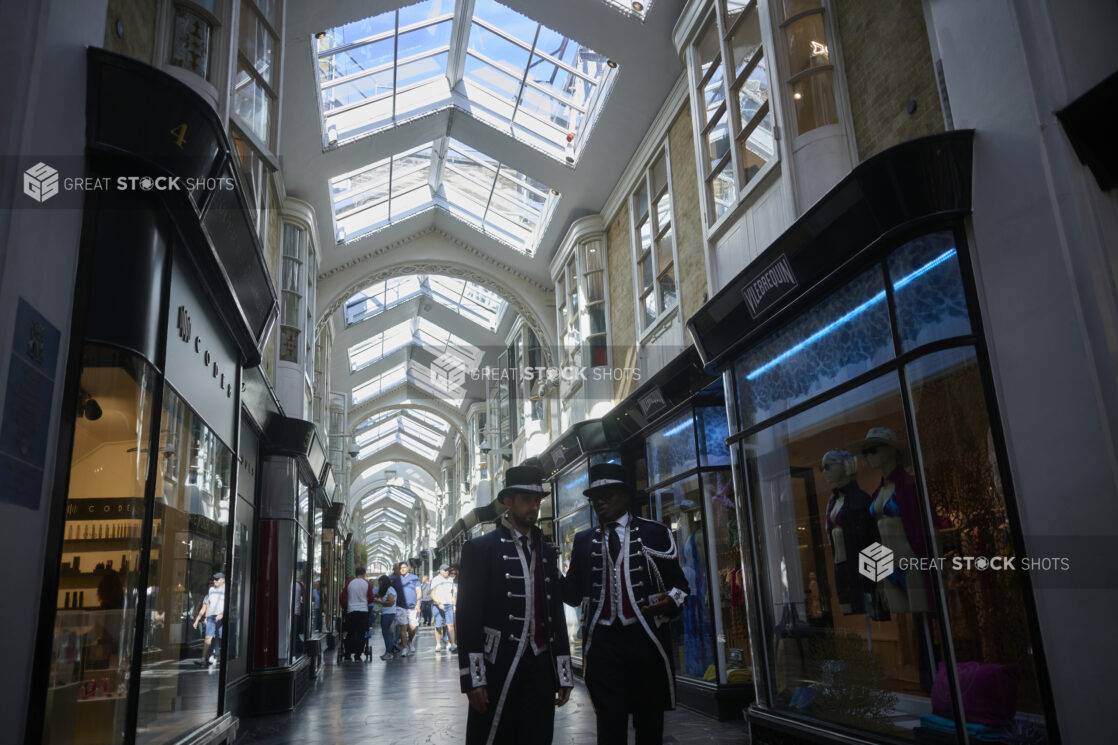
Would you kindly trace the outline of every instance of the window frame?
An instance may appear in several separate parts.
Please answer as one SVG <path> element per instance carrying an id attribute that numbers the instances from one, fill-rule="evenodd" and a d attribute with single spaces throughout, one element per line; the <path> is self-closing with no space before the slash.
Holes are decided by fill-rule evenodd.
<path id="1" fill-rule="evenodd" d="M 629 196 L 629 210 L 632 259 L 633 263 L 635 316 L 638 320 L 638 340 L 642 342 L 669 317 L 680 312 L 678 243 L 676 226 L 675 197 L 672 185 L 672 174 L 670 145 L 666 137 L 643 169 L 640 179 Z M 669 272 L 673 272 L 675 287 L 675 300 L 671 306 L 664 307 L 661 280 Z M 671 242 L 671 260 L 666 268 L 660 266 L 658 244 L 670 233 Z M 669 201 L 669 220 L 664 226 L 658 223 L 655 207 L 658 201 L 666 196 Z M 646 258 L 653 262 L 653 273 L 651 289 L 644 288 L 642 263 Z M 665 183 L 660 190 L 654 190 L 654 169 L 661 158 L 663 159 Z M 645 311 L 645 300 L 650 294 L 655 296 L 657 312 L 653 318 L 647 319 Z M 640 229 L 647 221 L 650 225 L 650 244 L 646 251 L 642 245 Z M 647 196 L 646 214 L 639 213 L 639 194 L 642 188 Z"/>
<path id="2" fill-rule="evenodd" d="M 284 24 L 285 4 L 281 2 L 279 6 L 278 30 L 253 0 L 240 0 L 235 22 L 237 31 L 235 41 L 235 54 L 231 55 L 228 113 L 230 120 L 236 122 L 241 130 L 252 139 L 255 145 L 273 158 L 278 151 L 280 109 L 280 92 L 283 61 L 283 38 L 282 29 Z M 242 64 L 250 78 L 250 82 L 254 82 L 262 88 L 273 109 L 269 114 L 268 130 L 266 139 L 262 139 L 249 122 L 236 113 L 234 84 Z M 272 64 L 275 84 L 268 83 L 241 49 L 241 39 L 245 29 L 241 27 L 241 19 L 246 9 L 255 16 L 257 23 L 263 23 L 265 32 L 272 36 L 274 57 Z"/>
<path id="3" fill-rule="evenodd" d="M 839 89 L 839 66 L 836 61 L 835 34 L 831 24 L 831 15 L 826 0 L 819 0 L 819 6 L 802 11 L 784 18 L 782 7 L 773 12 L 774 19 L 779 19 L 776 28 L 778 35 L 773 41 L 780 46 L 783 72 L 781 79 L 784 94 L 789 102 L 787 117 L 788 121 L 789 136 L 793 141 L 806 136 L 824 127 L 840 127 L 844 126 L 843 105 Z M 825 72 L 833 74 L 830 90 L 836 118 L 835 122 L 818 126 L 805 131 L 800 131 L 800 123 L 796 110 L 794 84 L 811 78 Z M 808 67 L 792 75 L 790 51 L 786 31 L 796 22 L 815 15 L 819 16 L 822 27 L 826 36 L 828 55 L 828 63 L 817 67 Z"/>
<path id="4" fill-rule="evenodd" d="M 699 172 L 705 233 L 708 238 L 717 233 L 735 218 L 741 205 L 749 199 L 781 161 L 781 112 L 771 82 L 772 42 L 767 7 L 761 0 L 750 0 L 743 5 L 739 15 L 730 21 L 725 0 L 717 0 L 698 26 L 698 31 L 686 50 L 686 63 L 690 84 L 696 156 Z M 758 171 L 747 178 L 741 149 L 766 118 L 771 116 L 774 146 L 772 155 Z M 767 83 L 766 100 L 746 122 L 742 122 L 739 108 L 735 103 L 739 92 L 756 69 L 764 63 Z M 736 75 L 727 63 L 734 61 L 732 39 L 752 15 L 756 14 L 760 39 L 758 45 Z M 712 162 L 704 138 L 724 122 L 728 125 L 731 147 L 717 162 Z M 706 86 L 718 69 L 722 74 L 722 101 L 708 119 L 704 106 Z M 704 36 L 712 27 L 718 42 L 718 52 L 706 74 L 702 73 L 698 48 Z M 715 183 L 728 172 L 732 176 L 734 193 L 721 214 L 716 214 Z"/>

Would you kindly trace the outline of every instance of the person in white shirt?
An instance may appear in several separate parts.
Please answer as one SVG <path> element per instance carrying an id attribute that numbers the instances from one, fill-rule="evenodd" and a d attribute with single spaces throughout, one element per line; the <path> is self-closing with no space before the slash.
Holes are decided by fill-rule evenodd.
<path id="1" fill-rule="evenodd" d="M 199 666 L 206 667 L 212 664 L 210 657 L 212 647 L 214 657 L 219 658 L 220 650 L 213 645 L 214 637 L 222 639 L 222 633 L 225 597 L 225 577 L 222 572 L 218 572 L 213 575 L 213 581 L 207 592 L 206 597 L 193 623 L 193 628 L 197 629 L 200 622 L 205 619 L 203 652 L 201 660 L 196 662 Z"/>
<path id="2" fill-rule="evenodd" d="M 346 612 L 346 636 L 342 659 L 351 654 L 354 661 L 358 661 L 365 645 L 365 635 L 369 628 L 370 622 L 369 605 L 374 602 L 375 594 L 374 588 L 365 578 L 365 567 L 355 567 L 355 577 L 348 580 L 341 593 L 340 603 Z"/>
<path id="3" fill-rule="evenodd" d="M 456 583 L 449 573 L 450 566 L 444 563 L 439 568 L 438 573 L 431 584 L 431 596 L 434 606 L 434 624 L 436 632 L 436 652 L 442 651 L 445 637 L 448 651 L 453 652 L 457 651 L 454 611 L 456 590 Z"/>

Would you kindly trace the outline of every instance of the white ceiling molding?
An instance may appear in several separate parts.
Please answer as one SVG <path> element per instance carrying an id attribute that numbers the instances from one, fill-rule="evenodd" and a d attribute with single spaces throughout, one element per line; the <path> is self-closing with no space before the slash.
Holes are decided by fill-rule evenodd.
<path id="1" fill-rule="evenodd" d="M 610 196 L 606 200 L 600 215 L 605 225 L 609 225 L 636 186 L 648 165 L 654 153 L 662 144 L 671 124 L 687 101 L 688 78 L 685 70 L 677 80 L 649 128 Z"/>

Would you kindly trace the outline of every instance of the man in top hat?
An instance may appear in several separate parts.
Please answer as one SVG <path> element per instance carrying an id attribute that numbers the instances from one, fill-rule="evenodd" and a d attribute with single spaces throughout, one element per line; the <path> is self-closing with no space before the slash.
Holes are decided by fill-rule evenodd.
<path id="1" fill-rule="evenodd" d="M 541 500 L 546 496 L 540 469 L 531 465 L 509 468 L 498 499 L 508 508 L 493 531 L 465 543 L 461 551 L 459 585 L 456 607 L 461 688 L 469 700 L 466 745 L 548 745 L 552 740 L 555 707 L 566 704 L 573 684 L 568 635 L 559 587 L 558 552 L 554 545 L 544 542 L 537 522 Z"/>
<path id="2" fill-rule="evenodd" d="M 628 717 L 632 714 L 638 745 L 662 743 L 664 711 L 675 707 L 673 658 L 668 619 L 681 611 L 690 590 L 677 557 L 677 548 L 671 531 L 664 525 L 628 513 L 636 490 L 628 484 L 623 466 L 603 463 L 589 468 L 590 488 L 584 491 L 598 517 L 599 527 L 580 531 L 574 538 L 570 568 L 563 582 L 563 600 L 569 605 L 582 607 L 583 675 L 595 710 L 598 745 L 624 745 L 627 741 Z"/>

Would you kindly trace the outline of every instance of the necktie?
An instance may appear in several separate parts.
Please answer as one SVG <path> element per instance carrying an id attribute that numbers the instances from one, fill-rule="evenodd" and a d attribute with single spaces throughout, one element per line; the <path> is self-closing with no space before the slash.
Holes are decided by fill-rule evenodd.
<path id="1" fill-rule="evenodd" d="M 530 562 L 532 557 L 532 553 L 527 536 L 520 536 L 520 542 L 522 546 L 526 559 Z"/>
<path id="2" fill-rule="evenodd" d="M 611 561 L 616 564 L 620 552 L 621 542 L 616 530 L 619 526 L 619 522 L 611 522 L 606 525 L 607 533 L 607 538 Z"/>

